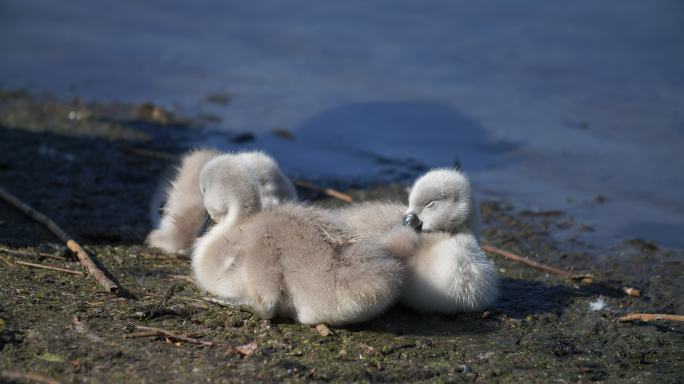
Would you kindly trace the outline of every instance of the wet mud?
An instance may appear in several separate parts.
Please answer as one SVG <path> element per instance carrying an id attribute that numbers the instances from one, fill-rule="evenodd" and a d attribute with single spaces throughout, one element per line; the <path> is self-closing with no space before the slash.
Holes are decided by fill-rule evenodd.
<path id="1" fill-rule="evenodd" d="M 587 230 L 564 212 L 524 212 L 504 201 L 481 201 L 484 242 L 540 261 L 581 273 L 591 273 L 606 283 L 638 287 L 644 294 L 638 299 L 600 286 L 584 286 L 493 256 L 501 277 L 501 298 L 485 312 L 447 316 L 421 314 L 398 306 L 368 323 L 336 329 L 325 338 L 313 328 L 283 320 L 265 322 L 247 313 L 203 301 L 203 295 L 191 280 L 188 258 L 164 255 L 142 245 L 150 226 L 150 203 L 159 191 L 160 180 L 173 168 L 173 156 L 185 150 L 183 139 L 201 134 L 194 122 L 157 111 L 154 106 L 84 104 L 38 97 L 19 92 L 3 92 L 0 96 L 0 185 L 47 215 L 82 242 L 101 265 L 125 288 L 119 296 L 103 292 L 92 278 L 20 265 L 15 261 L 28 261 L 81 271 L 80 265 L 48 231 L 0 201 L 0 371 L 34 372 L 66 382 L 211 382 L 298 381 L 369 382 L 610 382 L 675 383 L 684 380 L 684 325 L 669 322 L 621 323 L 616 319 L 629 312 L 684 313 L 683 252 L 636 239 L 602 248 L 574 241 L 571 235 L 564 241 L 555 240 L 554 232 L 572 233 Z M 404 185 L 387 184 L 347 190 L 357 201 L 406 198 Z M 138 326 L 152 326 L 215 344 L 207 347 L 162 336 L 130 338 Z M 326 199 L 309 191 L 300 190 L 308 200 Z M 602 299 L 606 307 L 591 312 L 590 304 Z"/>

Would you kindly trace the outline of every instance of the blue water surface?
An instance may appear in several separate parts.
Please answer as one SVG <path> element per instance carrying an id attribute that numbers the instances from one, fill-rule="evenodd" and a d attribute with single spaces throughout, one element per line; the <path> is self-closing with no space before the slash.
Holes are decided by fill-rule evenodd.
<path id="1" fill-rule="evenodd" d="M 291 174 L 317 179 L 356 182 L 406 181 L 429 167 L 448 166 L 458 161 L 470 175 L 480 196 L 509 200 L 520 209 L 561 209 L 595 229 L 586 236 L 600 243 L 640 236 L 673 247 L 684 247 L 684 24 L 684 3 L 680 1 L 420 1 L 183 1 L 41 1 L 7 0 L 0 3 L 0 80 L 5 88 L 21 87 L 100 100 L 153 101 L 189 114 L 213 114 L 223 119 L 198 137 L 198 143 L 231 148 L 264 148 L 274 154 Z M 226 139 L 234 132 L 254 132 L 257 139 L 240 147 Z M 226 92 L 232 96 L 228 106 L 208 103 L 207 95 Z M 291 131 L 294 140 L 285 140 L 269 133 L 276 128 Z"/>

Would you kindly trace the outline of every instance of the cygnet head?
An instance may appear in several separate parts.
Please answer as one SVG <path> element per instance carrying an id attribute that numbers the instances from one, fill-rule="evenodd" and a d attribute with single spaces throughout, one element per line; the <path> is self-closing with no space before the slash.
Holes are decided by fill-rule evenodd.
<path id="1" fill-rule="evenodd" d="M 421 177 L 414 183 L 409 196 L 409 207 L 401 222 L 419 231 L 434 232 L 438 231 L 452 233 L 462 226 L 468 223 L 471 216 L 475 214 L 470 183 L 464 174 L 455 169 L 444 169 L 432 170 Z"/>
<path id="2" fill-rule="evenodd" d="M 235 155 L 227 154 L 216 157 L 205 164 L 200 171 L 199 180 L 199 187 L 203 197 L 204 206 L 211 219 L 217 223 L 227 220 L 235 221 L 239 219 L 261 211 L 262 205 L 259 195 L 259 186 L 242 159 Z"/>

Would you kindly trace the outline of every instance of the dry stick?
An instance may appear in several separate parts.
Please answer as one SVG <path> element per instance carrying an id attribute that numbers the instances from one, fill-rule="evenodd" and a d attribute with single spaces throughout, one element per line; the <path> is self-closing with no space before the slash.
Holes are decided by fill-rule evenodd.
<path id="1" fill-rule="evenodd" d="M 352 196 L 349 195 L 331 188 L 324 188 L 308 182 L 297 180 L 299 181 L 294 181 L 294 184 L 299 187 L 318 191 L 338 200 L 348 203 L 352 203 L 353 199 Z"/>
<path id="2" fill-rule="evenodd" d="M 233 307 L 229 305 L 223 300 L 219 298 L 211 297 L 207 297 L 202 297 L 201 300 L 206 302 L 216 304 L 220 306 L 226 307 L 233 308 Z"/>
<path id="3" fill-rule="evenodd" d="M 575 276 L 566 271 L 559 269 L 555 267 L 543 264 L 535 261 L 500 249 L 489 245 L 485 245 L 481 248 L 486 252 L 495 254 L 514 261 L 520 262 L 537 269 L 559 275 L 572 280 Z"/>
<path id="4" fill-rule="evenodd" d="M 684 322 L 684 315 L 659 314 L 641 313 L 633 313 L 625 315 L 617 319 L 619 322 L 640 321 L 649 321 L 658 320 L 673 321 Z"/>
<path id="5" fill-rule="evenodd" d="M 163 329 L 151 327 L 143 326 L 136 326 L 136 329 L 150 333 L 155 332 L 157 336 L 165 336 L 169 338 L 192 343 L 199 344 L 207 346 L 212 346 L 215 344 L 212 342 L 199 340 L 197 339 L 179 335 L 169 331 Z M 138 333 L 135 337 L 143 337 L 142 333 Z M 152 336 L 151 334 L 148 336 Z"/>
<path id="6" fill-rule="evenodd" d="M 584 284 L 593 284 L 595 283 L 591 275 L 579 275 L 573 274 L 555 267 L 540 263 L 530 259 L 500 249 L 489 245 L 485 245 L 481 248 L 486 252 L 501 256 L 507 259 L 522 263 L 534 268 L 561 276 L 567 279 L 576 281 L 577 280 Z M 609 288 L 618 290 L 632 297 L 641 297 L 641 291 L 635 288 L 629 287 L 620 287 L 618 288 L 607 285 L 604 283 L 598 283 Z"/>
<path id="7" fill-rule="evenodd" d="M 124 335 L 124 338 L 136 338 L 151 337 L 155 337 L 160 335 L 159 332 L 153 331 L 142 331 L 140 332 L 135 332 L 128 334 Z"/>
<path id="8" fill-rule="evenodd" d="M 10 254 L 14 255 L 25 256 L 36 256 L 52 258 L 63 260 L 67 260 L 65 259 L 67 258 L 59 256 L 47 253 L 37 252 L 23 251 L 19 250 L 15 250 L 3 247 L 0 246 L 0 251 Z"/>
<path id="9" fill-rule="evenodd" d="M 634 297 L 641 297 L 641 291 L 638 289 L 630 287 L 619 287 L 619 290 L 628 295 Z"/>
<path id="10" fill-rule="evenodd" d="M 10 204 L 21 211 L 32 219 L 44 225 L 61 240 L 66 243 L 66 245 L 71 251 L 75 253 L 78 258 L 90 275 L 94 277 L 101 286 L 107 291 L 111 293 L 116 293 L 119 288 L 116 283 L 110 280 L 103 272 L 93 261 L 88 253 L 76 241 L 49 218 L 43 214 L 37 211 L 8 192 L 4 189 L 0 187 L 0 197 Z"/>
<path id="11" fill-rule="evenodd" d="M 0 379 L 6 380 L 12 382 L 30 382 L 42 384 L 59 384 L 61 383 L 57 380 L 35 373 L 26 373 L 7 371 L 0 371 Z"/>
<path id="12" fill-rule="evenodd" d="M 18 260 L 14 260 L 14 263 L 25 266 L 37 268 L 44 269 L 69 273 L 81 276 L 84 274 L 80 271 L 76 271 L 64 268 L 57 267 L 46 265 L 28 262 L 26 262 Z"/>
<path id="13" fill-rule="evenodd" d="M 0 256 L 0 260 L 1 258 L 10 268 L 13 267 L 13 264 L 10 263 L 9 260 L 5 259 L 7 258 L 1 257 Z"/>

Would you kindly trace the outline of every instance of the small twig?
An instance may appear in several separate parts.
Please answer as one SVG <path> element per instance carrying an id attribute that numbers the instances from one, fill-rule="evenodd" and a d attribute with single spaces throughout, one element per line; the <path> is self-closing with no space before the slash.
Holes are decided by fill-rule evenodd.
<path id="1" fill-rule="evenodd" d="M 227 306 L 225 302 L 222 300 L 218 298 L 210 297 L 202 297 L 201 300 L 206 302 L 216 304 L 220 306 Z"/>
<path id="2" fill-rule="evenodd" d="M 614 287 L 605 283 L 594 281 L 593 275 L 585 274 L 573 274 L 564 270 L 535 261 L 528 258 L 511 253 L 489 245 L 483 245 L 482 248 L 485 252 L 501 256 L 507 259 L 525 264 L 533 268 L 554 274 L 573 281 L 579 281 L 583 284 L 595 284 L 619 291 L 633 297 L 641 297 L 641 291 L 635 288 L 629 287 Z"/>
<path id="3" fill-rule="evenodd" d="M 42 384 L 60 384 L 60 381 L 35 373 L 27 373 L 8 371 L 0 371 L 0 379 L 6 380 L 10 382 L 30 382 Z"/>
<path id="4" fill-rule="evenodd" d="M 360 342 L 357 345 L 362 348 L 366 349 L 370 354 L 377 355 L 382 355 L 382 353 L 380 352 L 375 348 L 367 344 Z"/>
<path id="5" fill-rule="evenodd" d="M 119 289 L 118 285 L 109 279 L 104 273 L 93 261 L 89 254 L 69 235 L 48 217 L 34 209 L 11 194 L 4 189 L 0 187 L 0 197 L 7 202 L 24 213 L 32 219 L 44 225 L 61 240 L 66 243 L 66 245 L 71 251 L 75 253 L 78 258 L 90 275 L 94 277 L 99 284 L 107 291 L 111 293 L 116 293 Z"/>
<path id="6" fill-rule="evenodd" d="M 415 347 L 417 345 L 414 343 L 405 343 L 403 344 L 395 345 L 386 350 L 384 348 L 381 353 L 386 356 L 391 354 L 399 350 L 409 348 Z"/>
<path id="7" fill-rule="evenodd" d="M 353 198 L 349 195 L 331 188 L 323 188 L 309 182 L 299 180 L 294 182 L 294 184 L 299 187 L 313 190 L 321 192 L 331 197 L 344 202 L 349 203 L 353 203 Z"/>
<path id="8" fill-rule="evenodd" d="M 0 259 L 2 259 L 10 268 L 14 266 L 13 265 L 9 260 L 4 257 L 0 257 Z"/>
<path id="9" fill-rule="evenodd" d="M 625 315 L 617 319 L 619 322 L 642 321 L 651 321 L 658 320 L 671 321 L 684 322 L 684 315 L 659 314 L 641 313 L 633 313 Z"/>
<path id="10" fill-rule="evenodd" d="M 160 309 L 166 305 L 173 297 L 178 291 L 182 290 L 182 288 L 177 284 L 173 284 L 167 291 L 162 297 L 162 298 L 158 305 L 158 309 Z"/>
<path id="11" fill-rule="evenodd" d="M 202 301 L 215 304 L 220 306 L 229 308 L 234 309 L 236 309 L 235 305 L 233 305 L 230 301 L 223 298 L 206 296 L 201 298 Z"/>
<path id="12" fill-rule="evenodd" d="M 191 276 L 183 275 L 170 275 L 169 277 L 173 279 L 182 280 L 187 282 L 194 283 L 195 282 Z"/>
<path id="13" fill-rule="evenodd" d="M 202 304 L 201 308 L 206 308 L 205 300 L 200 299 L 192 297 L 182 296 L 176 295 L 172 298 L 175 300 L 179 300 L 197 303 L 198 304 Z M 149 293 L 145 296 L 160 298 L 158 297 L 164 297 L 161 295 Z"/>
<path id="14" fill-rule="evenodd" d="M 332 335 L 334 335 L 334 332 L 325 324 L 322 323 L 315 326 L 316 329 L 320 335 L 320 336 L 325 337 Z"/>
<path id="15" fill-rule="evenodd" d="M 630 287 L 620 287 L 620 290 L 624 293 L 630 296 L 635 297 L 641 297 L 641 291 L 638 289 Z"/>
<path id="16" fill-rule="evenodd" d="M 163 336 L 180 341 L 183 341 L 208 346 L 212 346 L 215 344 L 212 342 L 200 340 L 193 338 L 180 335 L 163 329 L 151 327 L 143 326 L 136 326 L 136 329 L 143 331 L 151 332 L 155 332 L 157 336 Z M 142 337 L 139 332 L 137 337 Z"/>
<path id="17" fill-rule="evenodd" d="M 256 341 L 253 341 L 249 343 L 235 347 L 233 347 L 233 350 L 244 356 L 249 356 L 253 354 L 257 349 L 258 346 Z"/>
<path id="18" fill-rule="evenodd" d="M 124 338 L 136 338 L 151 337 L 155 337 L 160 336 L 159 332 L 153 331 L 142 331 L 140 332 L 135 332 L 128 334 L 124 335 Z"/>
<path id="19" fill-rule="evenodd" d="M 56 259 L 65 260 L 66 258 L 59 256 L 47 253 L 37 252 L 23 251 L 19 250 L 15 250 L 3 247 L 0 246 L 0 251 L 13 255 L 26 256 L 35 256 L 52 258 Z"/>
<path id="20" fill-rule="evenodd" d="M 43 269 L 56 271 L 68 273 L 76 275 L 83 276 L 83 273 L 79 271 L 76 271 L 64 268 L 34 263 L 17 260 L 14 260 L 14 263 L 30 267 Z"/>
<path id="21" fill-rule="evenodd" d="M 510 260 L 520 262 L 536 269 L 540 270 L 561 276 L 568 279 L 573 279 L 574 275 L 566 271 L 559 269 L 555 267 L 540 263 L 525 257 L 519 256 L 510 252 L 505 251 L 495 247 L 487 245 L 483 245 L 482 249 L 486 252 L 498 255 Z"/>
<path id="22" fill-rule="evenodd" d="M 242 299 L 229 298 L 209 297 L 203 297 L 202 300 L 211 303 L 234 310 L 238 310 L 240 311 L 249 313 L 253 315 L 259 315 L 250 304 L 246 300 Z"/>

